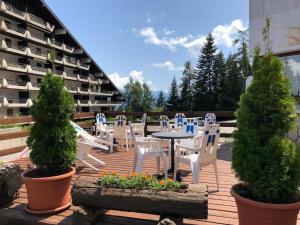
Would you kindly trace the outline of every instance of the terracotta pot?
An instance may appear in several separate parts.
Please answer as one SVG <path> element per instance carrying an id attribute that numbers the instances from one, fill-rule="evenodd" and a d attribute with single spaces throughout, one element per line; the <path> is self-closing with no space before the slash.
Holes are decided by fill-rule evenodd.
<path id="1" fill-rule="evenodd" d="M 299 211 L 300 205 L 300 201 L 292 204 L 272 204 L 259 202 L 244 198 L 237 194 L 234 190 L 235 184 L 231 189 L 230 194 L 235 198 L 237 206 L 238 212 L 239 221 L 239 225 L 297 225 L 297 218 Z"/>
<path id="2" fill-rule="evenodd" d="M 36 178 L 32 178 L 26 175 L 32 170 L 25 171 L 22 175 L 22 179 L 27 189 L 28 203 L 26 211 L 33 214 L 54 214 L 62 211 L 70 207 L 71 203 L 71 183 L 72 177 L 75 173 L 75 167 L 70 172 L 61 175 L 49 177 Z"/>

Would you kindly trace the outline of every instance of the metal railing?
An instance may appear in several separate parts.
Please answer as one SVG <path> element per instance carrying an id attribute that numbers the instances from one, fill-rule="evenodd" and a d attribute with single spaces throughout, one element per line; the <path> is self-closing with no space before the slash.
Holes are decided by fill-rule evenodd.
<path id="1" fill-rule="evenodd" d="M 87 92 L 89 91 L 89 88 L 85 87 L 81 87 L 80 90 L 80 91 Z"/>
<path id="2" fill-rule="evenodd" d="M 55 60 L 60 61 L 64 60 L 63 59 L 63 57 L 61 56 L 56 55 L 55 58 Z"/>
<path id="3" fill-rule="evenodd" d="M 54 38 L 53 44 L 57 46 L 62 47 L 63 43 L 55 39 Z"/>
<path id="4" fill-rule="evenodd" d="M 18 9 L 11 4 L 3 1 L 0 2 L 4 2 L 6 6 L 7 10 L 19 15 L 24 16 L 25 14 L 25 12 Z"/>
<path id="5" fill-rule="evenodd" d="M 37 39 L 39 39 L 43 41 L 46 41 L 46 36 L 45 38 L 44 33 L 34 32 L 30 32 L 31 36 Z"/>
<path id="6" fill-rule="evenodd" d="M 80 104 L 88 104 L 89 102 L 89 100 L 80 100 Z"/>
<path id="7" fill-rule="evenodd" d="M 79 75 L 80 79 L 87 80 L 88 78 L 88 76 L 80 75 Z"/>
<path id="8" fill-rule="evenodd" d="M 13 80 L 7 79 L 7 83 L 10 85 L 21 86 L 25 87 L 27 85 L 28 81 L 18 80 Z"/>
<path id="9" fill-rule="evenodd" d="M 76 91 L 77 91 L 77 86 L 66 86 L 67 90 Z"/>
<path id="10" fill-rule="evenodd" d="M 69 45 L 65 44 L 66 49 L 71 50 L 72 50 L 74 49 L 75 48 Z"/>
<path id="11" fill-rule="evenodd" d="M 31 16 L 30 17 L 33 21 L 45 26 L 46 26 L 47 22 L 46 24 L 46 21 L 45 21 L 41 18 L 37 16 L 30 13 L 27 13 Z"/>
<path id="12" fill-rule="evenodd" d="M 28 100 L 28 98 L 7 98 L 8 103 L 11 104 L 15 103 L 22 104 L 26 103 Z"/>
<path id="13" fill-rule="evenodd" d="M 49 70 L 47 68 L 35 66 L 31 66 L 32 70 L 37 71 L 43 72 L 47 72 Z"/>
<path id="14" fill-rule="evenodd" d="M 8 29 L 15 31 L 22 34 L 25 34 L 26 30 L 26 29 L 20 27 L 16 24 L 10 23 L 6 21 L 5 22 L 5 23 Z"/>
<path id="15" fill-rule="evenodd" d="M 72 57 L 67 57 L 69 56 L 65 57 L 66 62 L 68 62 L 68 63 L 76 65 L 76 59 Z"/>
<path id="16" fill-rule="evenodd" d="M 4 40 L 6 44 L 7 47 L 10 48 L 17 50 L 24 51 L 26 50 L 26 46 L 21 45 L 12 43 L 13 42 L 8 42 L 5 40 Z"/>
<path id="17" fill-rule="evenodd" d="M 28 64 L 18 62 L 17 59 L 9 59 L 6 61 L 8 66 L 17 67 L 17 68 L 21 68 L 25 69 L 27 65 Z"/>

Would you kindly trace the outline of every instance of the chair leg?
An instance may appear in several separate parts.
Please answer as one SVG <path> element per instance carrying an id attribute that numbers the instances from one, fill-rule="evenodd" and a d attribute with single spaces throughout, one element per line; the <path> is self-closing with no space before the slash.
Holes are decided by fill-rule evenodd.
<path id="1" fill-rule="evenodd" d="M 137 160 L 138 158 L 137 163 L 137 172 L 140 173 L 142 172 L 143 158 L 143 156 L 142 155 L 138 155 Z"/>
<path id="2" fill-rule="evenodd" d="M 218 175 L 217 162 L 215 162 L 214 165 L 214 169 L 216 181 L 217 187 L 217 191 L 219 191 L 219 180 Z"/>
<path id="3" fill-rule="evenodd" d="M 134 155 L 133 168 L 133 172 L 136 172 L 137 162 L 137 157 L 138 157 L 136 153 Z"/>
<path id="4" fill-rule="evenodd" d="M 157 174 L 160 174 L 160 157 L 156 157 L 157 165 Z"/>
<path id="5" fill-rule="evenodd" d="M 199 175 L 200 169 L 199 162 L 195 162 L 191 163 L 192 176 L 193 184 L 199 184 Z"/>

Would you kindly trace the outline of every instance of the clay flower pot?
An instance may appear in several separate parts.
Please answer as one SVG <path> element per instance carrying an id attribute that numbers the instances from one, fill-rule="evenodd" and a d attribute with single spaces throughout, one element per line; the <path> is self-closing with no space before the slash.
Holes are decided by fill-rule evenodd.
<path id="1" fill-rule="evenodd" d="M 239 221 L 239 225 L 297 225 L 297 218 L 299 211 L 300 205 L 300 201 L 292 204 L 272 204 L 259 202 L 244 198 L 237 194 L 234 190 L 235 184 L 231 189 L 230 194 L 235 198 L 237 206 L 238 212 Z"/>
<path id="2" fill-rule="evenodd" d="M 28 203 L 26 211 L 33 214 L 54 214 L 62 211 L 70 207 L 71 203 L 71 183 L 72 177 L 75 173 L 75 167 L 70 172 L 61 175 L 49 177 L 35 178 L 28 177 L 28 173 L 33 170 L 29 170 L 25 171 L 22 175 L 22 179 L 27 189 Z"/>

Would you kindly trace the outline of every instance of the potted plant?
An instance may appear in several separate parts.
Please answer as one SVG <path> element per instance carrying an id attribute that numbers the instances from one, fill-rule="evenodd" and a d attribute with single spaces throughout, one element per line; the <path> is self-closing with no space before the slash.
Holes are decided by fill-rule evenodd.
<path id="1" fill-rule="evenodd" d="M 237 205 L 240 225 L 295 225 L 300 207 L 299 196 L 300 175 L 299 152 L 295 144 L 286 137 L 287 132 L 296 127 L 295 99 L 291 96 L 290 84 L 287 78 L 284 74 L 284 69 L 282 61 L 277 57 L 272 55 L 269 38 L 269 33 L 270 21 L 268 18 L 263 33 L 266 49 L 265 55 L 260 56 L 257 50 L 253 62 L 253 79 L 252 83 L 241 97 L 239 108 L 236 113 L 238 129 L 234 135 L 232 166 L 241 183 L 233 186 L 231 192 L 236 201 Z"/>
<path id="2" fill-rule="evenodd" d="M 76 157 L 76 133 L 70 123 L 70 119 L 74 109 L 74 100 L 64 88 L 64 81 L 59 77 L 55 77 L 52 73 L 48 73 L 42 81 L 39 93 L 32 107 L 32 115 L 35 122 L 30 132 L 27 144 L 31 150 L 30 155 L 31 160 L 36 166 L 36 168 L 25 171 L 22 176 L 23 181 L 27 187 L 28 202 L 27 211 L 36 214 L 52 214 L 63 210 L 69 207 L 71 203 L 70 190 L 71 179 L 75 172 L 75 170 L 72 166 Z"/>

